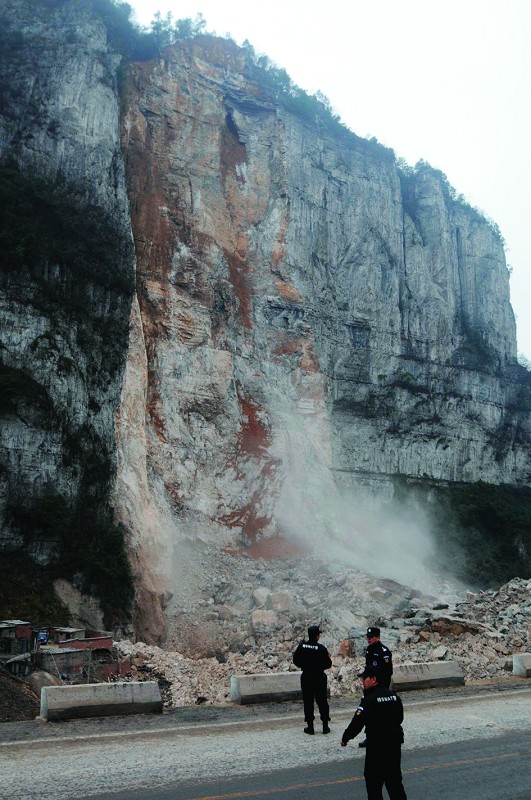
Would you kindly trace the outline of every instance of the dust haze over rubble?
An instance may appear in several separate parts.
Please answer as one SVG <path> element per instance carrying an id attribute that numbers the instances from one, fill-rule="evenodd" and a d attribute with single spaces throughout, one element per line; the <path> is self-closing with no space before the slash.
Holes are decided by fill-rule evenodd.
<path id="1" fill-rule="evenodd" d="M 337 485 L 335 473 L 327 465 L 327 453 L 314 437 L 309 436 L 299 416 L 291 415 L 284 423 L 282 434 L 278 436 L 273 448 L 283 465 L 284 479 L 275 509 L 279 527 L 283 535 L 294 540 L 307 549 L 313 551 L 326 561 L 339 563 L 371 575 L 393 579 L 414 588 L 433 591 L 434 579 L 441 583 L 441 575 L 435 575 L 433 569 L 437 554 L 428 516 L 420 504 L 411 502 L 407 505 L 394 499 L 388 499 L 359 487 Z M 444 575 L 445 581 L 452 581 L 451 575 Z"/>
<path id="2" fill-rule="evenodd" d="M 338 643 L 349 627 L 362 626 L 392 613 L 388 603 L 378 604 L 378 585 L 382 580 L 391 583 L 394 606 L 410 596 L 413 590 L 440 600 L 453 599 L 466 588 L 440 569 L 428 516 L 421 504 L 382 498 L 366 489 L 337 485 L 337 474 L 330 470 L 327 423 L 316 415 L 287 413 L 285 400 L 272 390 L 278 413 L 269 453 L 277 465 L 274 479 L 265 488 L 264 506 L 272 509 L 272 521 L 266 534 L 251 546 L 206 517 L 188 518 L 187 526 L 175 527 L 166 562 L 160 561 L 167 574 L 168 591 L 169 643 L 190 653 L 195 646 L 202 653 L 251 649 L 262 628 L 283 632 L 287 639 L 318 617 L 333 620 L 333 638 Z M 330 575 L 331 585 L 345 585 L 345 575 L 354 576 L 350 594 L 331 598 L 315 579 L 316 573 Z M 272 595 L 283 591 L 288 580 L 292 596 L 262 603 L 256 594 L 263 590 Z M 278 557 L 278 543 L 284 541 L 289 558 Z M 279 616 L 258 621 L 262 608 Z M 235 627 L 249 635 L 233 636 Z"/>
<path id="3" fill-rule="evenodd" d="M 468 594 L 454 603 L 442 604 L 419 592 L 404 592 L 404 587 L 391 581 L 368 578 L 351 569 L 330 572 L 311 557 L 303 562 L 287 558 L 282 564 L 226 556 L 219 561 L 217 578 L 213 581 L 211 603 L 205 603 L 199 628 L 217 632 L 220 648 L 184 653 L 176 635 L 164 649 L 141 642 L 119 641 L 116 646 L 131 668 L 130 679 L 158 679 L 162 681 L 166 706 L 179 706 L 202 702 L 221 704 L 229 702 L 230 675 L 293 670 L 292 651 L 297 639 L 305 634 L 302 618 L 320 622 L 323 630 L 322 640 L 332 653 L 333 666 L 329 676 L 332 697 L 359 692 L 358 672 L 364 661 L 365 625 L 369 619 L 382 625 L 382 640 L 392 648 L 394 664 L 454 660 L 462 666 L 467 682 L 497 681 L 511 682 L 512 653 L 523 651 L 530 645 L 531 580 L 515 579 L 498 589 Z M 383 618 L 377 618 L 378 608 Z"/>
<path id="4" fill-rule="evenodd" d="M 116 646 L 131 666 L 131 678 L 154 677 L 162 681 L 166 705 L 175 706 L 203 702 L 222 704 L 229 702 L 230 675 L 293 670 L 292 650 L 311 622 L 319 623 L 334 663 L 330 676 L 331 695 L 349 694 L 358 691 L 357 673 L 362 662 L 366 625 L 380 624 L 383 641 L 392 648 L 396 663 L 455 660 L 463 667 L 467 680 L 509 680 L 510 654 L 526 647 L 530 581 L 516 579 L 497 591 L 468 593 L 453 580 L 436 571 L 439 563 L 427 513 L 420 503 L 378 499 L 369 492 L 338 485 L 327 461 L 326 436 L 316 437 L 312 426 L 322 422 L 301 418 L 290 426 L 279 425 L 270 447 L 281 479 L 268 490 L 279 487 L 269 536 L 246 548 L 240 540 L 217 536 L 217 525 L 192 518 L 189 527 L 174 531 L 173 554 L 167 561 L 172 592 L 167 606 L 168 628 L 164 649 L 141 642 L 120 641 Z M 294 549 L 279 550 L 279 543 L 292 544 Z"/>

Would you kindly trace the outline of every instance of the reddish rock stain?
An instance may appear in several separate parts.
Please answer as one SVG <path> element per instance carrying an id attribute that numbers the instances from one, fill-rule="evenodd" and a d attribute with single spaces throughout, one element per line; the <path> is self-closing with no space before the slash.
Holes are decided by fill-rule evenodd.
<path id="1" fill-rule="evenodd" d="M 242 420 L 239 447 L 240 453 L 251 455 L 259 455 L 264 453 L 271 443 L 271 433 L 269 429 L 260 418 L 260 414 L 263 409 L 254 399 L 241 393 L 240 387 L 238 387 L 238 398 L 242 412 Z"/>
<path id="2" fill-rule="evenodd" d="M 278 535 L 254 541 L 247 546 L 228 548 L 224 550 L 230 555 L 236 555 L 243 554 L 247 555 L 253 559 L 273 560 L 288 557 L 295 555 L 305 555 L 309 551 L 300 543 L 285 539 Z"/>
<path id="3" fill-rule="evenodd" d="M 231 283 L 239 302 L 239 308 L 243 326 L 247 329 L 252 329 L 251 313 L 252 305 L 248 274 L 249 268 L 246 259 L 236 252 L 230 253 L 225 250 L 225 256 L 227 261 Z"/>

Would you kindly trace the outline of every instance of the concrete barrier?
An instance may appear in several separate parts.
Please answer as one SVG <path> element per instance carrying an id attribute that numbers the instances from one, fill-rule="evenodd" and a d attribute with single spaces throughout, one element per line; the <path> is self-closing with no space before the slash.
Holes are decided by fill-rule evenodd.
<path id="1" fill-rule="evenodd" d="M 47 686 L 42 688 L 40 716 L 51 721 L 75 718 L 146 713 L 162 713 L 162 701 L 158 684 L 155 680 L 144 682 L 125 682 L 63 686 Z"/>
<path id="2" fill-rule="evenodd" d="M 393 672 L 393 688 L 397 691 L 402 691 L 434 687 L 464 685 L 464 674 L 457 662 L 449 661 L 439 661 L 424 663 L 408 663 L 395 666 Z"/>
<path id="3" fill-rule="evenodd" d="M 523 653 L 513 654 L 513 674 L 520 677 L 531 678 L 531 652 L 525 652 Z"/>
<path id="4" fill-rule="evenodd" d="M 240 704 L 287 701 L 288 700 L 302 700 L 302 694 L 300 680 L 301 673 L 297 671 L 291 672 L 241 675 L 235 675 L 231 677 L 230 699 L 234 702 Z"/>

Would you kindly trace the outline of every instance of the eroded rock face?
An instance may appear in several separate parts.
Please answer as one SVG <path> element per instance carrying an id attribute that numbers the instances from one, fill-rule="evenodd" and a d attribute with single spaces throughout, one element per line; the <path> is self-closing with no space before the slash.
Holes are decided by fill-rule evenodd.
<path id="1" fill-rule="evenodd" d="M 143 370 L 133 349 L 123 392 L 123 407 L 135 404 L 140 435 L 131 439 L 130 419 L 120 432 L 121 447 L 127 447 L 117 491 L 117 505 L 132 486 L 127 474 L 132 452 L 141 469 L 123 517 L 136 533 L 160 589 L 192 603 L 202 588 L 200 574 L 192 586 L 181 544 L 187 539 L 224 544 L 287 533 L 311 545 L 345 527 L 338 484 L 375 487 L 388 495 L 393 475 L 451 481 L 525 482 L 528 469 L 528 420 L 518 400 L 519 387 L 515 362 L 515 328 L 502 245 L 494 229 L 471 210 L 453 199 L 443 177 L 428 167 L 401 179 L 390 151 L 357 138 L 339 137 L 279 106 L 251 76 L 243 50 L 208 36 L 166 50 L 162 58 L 131 67 L 126 87 L 122 131 L 137 257 L 139 313 L 133 318 L 133 342 L 143 338 Z"/>
<path id="2" fill-rule="evenodd" d="M 408 584 L 398 568 L 417 557 L 420 569 L 430 558 L 429 542 L 413 537 L 410 554 L 360 489 L 391 496 L 394 475 L 423 480 L 525 484 L 528 478 L 529 426 L 515 354 L 515 330 L 502 245 L 491 226 L 453 198 L 442 176 L 427 166 L 402 176 L 390 150 L 329 128 L 323 121 L 297 116 L 269 93 L 244 51 L 227 41 L 202 36 L 166 50 L 160 58 L 124 67 L 121 98 L 116 75 L 119 59 L 109 46 L 104 25 L 82 0 L 46 4 L 14 0 L 4 21 L 7 36 L 1 64 L 0 156 L 11 159 L 23 173 L 68 191 L 82 207 L 96 210 L 117 236 L 116 269 L 80 276 L 71 265 L 46 260 L 30 273 L 5 270 L 1 275 L 2 374 L 18 380 L 19 407 L 1 410 L 0 513 L 50 491 L 95 510 L 106 504 L 111 487 L 116 515 L 125 528 L 137 592 L 135 631 L 144 640 L 161 644 L 167 636 L 189 651 L 218 648 L 217 620 L 227 621 L 235 644 L 280 625 L 285 615 L 303 619 L 306 612 L 277 586 L 257 604 L 251 596 L 263 587 L 242 585 L 236 605 L 216 600 L 210 610 L 213 551 L 237 552 L 242 544 L 289 541 L 288 554 L 316 548 L 333 558 L 356 552 L 356 565 L 374 573 L 374 533 L 387 529 L 384 548 L 396 570 L 384 573 Z M 127 279 L 134 269 L 126 244 L 131 225 L 136 249 L 136 293 L 132 303 Z M 55 542 L 35 541 L 31 554 L 45 562 Z M 2 545 L 16 545 L 14 531 L 4 523 Z M 345 611 L 343 626 L 354 624 Z"/>
<path id="3" fill-rule="evenodd" d="M 0 365 L 3 402 L 0 411 L 0 544 L 7 548 L 25 545 L 34 559 L 46 563 L 56 556 L 76 513 L 80 540 L 73 549 L 90 548 L 92 533 L 105 510 L 116 467 L 115 413 L 118 406 L 127 345 L 134 266 L 124 168 L 120 147 L 117 72 L 120 59 L 108 46 L 106 28 L 87 2 L 37 3 L 27 0 L 15 0 L 0 10 L 2 26 L 0 144 L 3 191 L 9 178 L 16 196 L 7 200 L 9 219 L 18 218 L 11 208 L 26 202 L 27 228 L 22 227 L 20 248 L 33 247 L 28 231 L 33 229 L 37 256 L 9 263 L 4 246 L 0 280 Z M 25 521 L 30 510 L 34 518 Z"/>

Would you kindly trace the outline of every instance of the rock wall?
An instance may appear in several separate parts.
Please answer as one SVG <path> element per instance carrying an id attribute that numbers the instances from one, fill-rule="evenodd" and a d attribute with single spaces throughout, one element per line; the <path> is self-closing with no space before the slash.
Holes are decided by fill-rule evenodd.
<path id="1" fill-rule="evenodd" d="M 525 484 L 529 479 L 529 417 L 525 401 L 526 385 L 515 359 L 515 327 L 502 244 L 493 226 L 455 198 L 443 175 L 425 165 L 416 170 L 399 171 L 392 151 L 332 126 L 325 116 L 296 112 L 273 92 L 246 52 L 228 41 L 202 36 L 167 49 L 156 59 L 121 66 L 120 93 L 117 78 L 120 59 L 109 45 L 104 24 L 82 0 L 16 0 L 2 14 L 0 161 L 14 165 L 26 182 L 38 177 L 55 202 L 68 200 L 77 214 L 96 214 L 95 230 L 107 235 L 84 273 L 75 259 L 44 253 L 37 266 L 0 269 L 1 377 L 11 393 L 0 409 L 0 505 L 3 545 L 23 544 L 12 521 L 13 507 L 54 493 L 88 516 L 108 504 L 110 489 L 116 517 L 124 526 L 137 587 L 136 631 L 148 641 L 162 642 L 167 621 L 195 613 L 212 578 L 208 552 L 288 539 L 297 548 L 360 547 L 345 535 L 364 486 L 389 497 L 394 479 Z M 41 529 L 28 546 L 34 558 L 49 559 L 57 543 Z M 129 249 L 131 227 L 136 251 L 136 293 L 131 304 L 132 255 Z"/>
<path id="2" fill-rule="evenodd" d="M 142 353 L 133 348 L 123 391 L 123 407 L 135 406 L 137 424 L 121 426 L 122 467 L 118 482 L 117 505 L 129 494 L 122 518 L 141 538 L 145 559 L 160 577 L 159 591 L 179 592 L 179 610 L 199 592 L 202 579 L 187 583 L 188 561 L 175 582 L 186 540 L 230 545 L 283 534 L 313 545 L 324 528 L 332 538 L 343 521 L 334 518 L 347 487 L 367 485 L 389 495 L 394 478 L 522 484 L 529 478 L 529 418 L 520 397 L 522 386 L 515 360 L 515 329 L 502 243 L 492 226 L 456 198 L 442 175 L 426 165 L 402 176 L 391 153 L 375 143 L 331 132 L 324 123 L 296 115 L 272 97 L 253 73 L 245 52 L 228 42 L 203 36 L 165 50 L 162 58 L 131 66 L 126 84 L 122 134 L 137 256 L 138 308 L 133 320 L 134 341 L 142 342 Z M 137 469 L 131 480 L 132 452 Z"/>
<path id="3" fill-rule="evenodd" d="M 123 161 L 120 148 L 117 73 L 120 58 L 109 49 L 105 27 L 87 3 L 16 0 L 1 9 L 0 106 L 0 154 L 4 211 L 2 266 L 0 270 L 0 381 L 2 392 L 0 436 L 0 543 L 8 549 L 22 545 L 42 564 L 57 559 L 69 568 L 70 578 L 93 558 L 102 566 L 101 556 L 92 552 L 94 532 L 104 516 L 116 468 L 115 420 L 126 356 L 134 261 Z M 6 243 L 10 221 L 20 226 L 21 239 L 9 253 Z"/>

